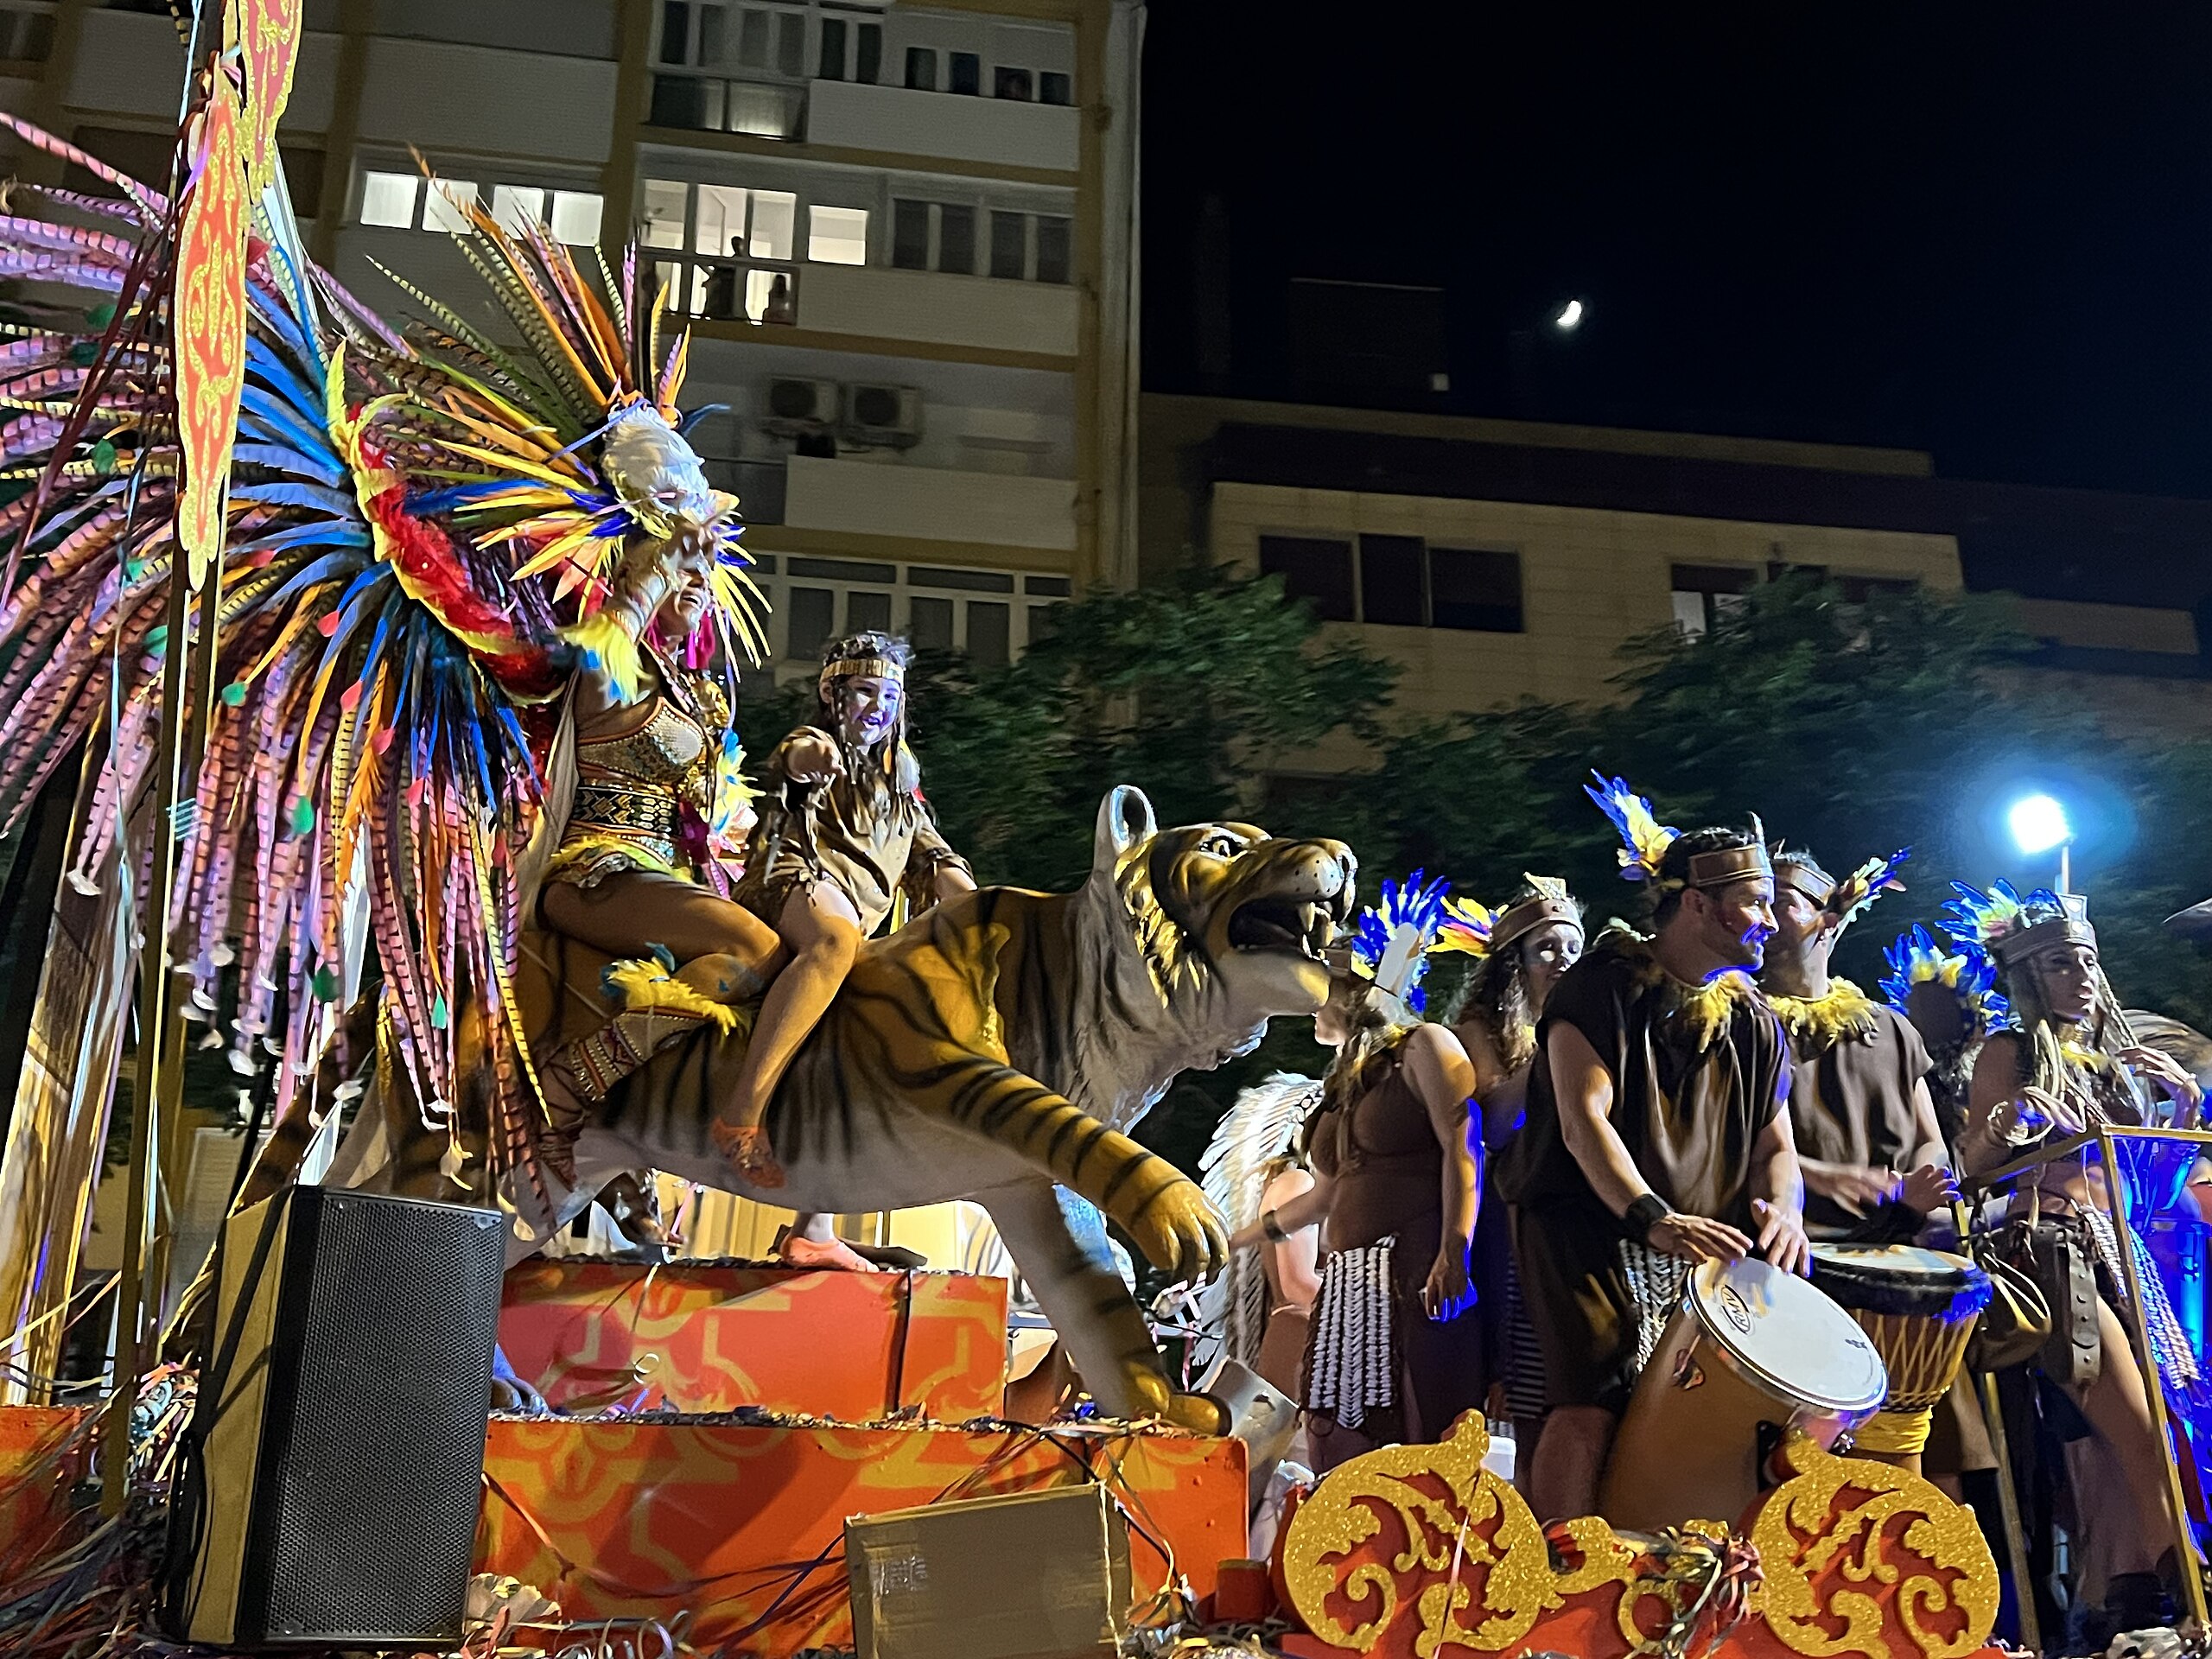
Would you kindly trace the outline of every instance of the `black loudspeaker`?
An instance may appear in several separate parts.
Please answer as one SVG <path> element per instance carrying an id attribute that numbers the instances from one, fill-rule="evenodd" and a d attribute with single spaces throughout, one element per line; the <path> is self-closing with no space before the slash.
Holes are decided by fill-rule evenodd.
<path id="1" fill-rule="evenodd" d="M 178 1637 L 227 1647 L 454 1645 L 460 1640 L 475 1533 L 504 1261 L 505 1230 L 498 1212 L 335 1189 L 295 1186 L 226 1222 L 214 1334 L 174 1488 L 164 1622 Z"/>

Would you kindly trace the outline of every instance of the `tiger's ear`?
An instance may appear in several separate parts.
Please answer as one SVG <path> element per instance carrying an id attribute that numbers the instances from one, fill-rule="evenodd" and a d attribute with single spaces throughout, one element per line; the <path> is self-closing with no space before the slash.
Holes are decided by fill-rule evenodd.
<path id="1" fill-rule="evenodd" d="M 1110 870 L 1122 855 L 1157 833 L 1157 823 L 1153 807 L 1142 791 L 1132 785 L 1119 785 L 1109 791 L 1102 801 L 1097 818 L 1093 868 Z"/>

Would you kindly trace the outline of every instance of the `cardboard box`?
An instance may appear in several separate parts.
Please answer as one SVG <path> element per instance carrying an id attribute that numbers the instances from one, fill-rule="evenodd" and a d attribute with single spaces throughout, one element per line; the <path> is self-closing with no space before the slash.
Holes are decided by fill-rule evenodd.
<path id="1" fill-rule="evenodd" d="M 522 1263 L 507 1274 L 499 1338 L 512 1364 L 557 1408 L 581 1410 L 620 1401 L 642 1408 L 714 1414 L 752 1406 L 861 1422 L 909 1407 L 944 1422 L 998 1415 L 1002 1407 L 1007 1345 L 1007 1282 L 1001 1279 L 939 1273 L 877 1274 L 798 1270 L 771 1265 L 677 1262 L 658 1268 L 580 1259 Z"/>
<path id="2" fill-rule="evenodd" d="M 1128 1524 L 1103 1484 L 961 1501 L 849 1519 L 844 1535 L 857 1659 L 1114 1659 L 1132 1600 Z"/>

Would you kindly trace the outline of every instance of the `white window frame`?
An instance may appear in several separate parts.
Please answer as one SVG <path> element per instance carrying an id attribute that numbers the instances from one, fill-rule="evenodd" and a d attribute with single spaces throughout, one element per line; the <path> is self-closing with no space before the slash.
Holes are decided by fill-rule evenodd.
<path id="1" fill-rule="evenodd" d="M 835 594 L 831 638 L 854 631 L 849 626 L 849 595 L 856 592 L 891 595 L 889 631 L 910 638 L 914 599 L 944 599 L 953 604 L 953 649 L 965 653 L 969 647 L 969 603 L 1001 603 L 1008 608 L 1008 660 L 1018 660 L 1032 644 L 1039 612 L 1072 601 L 1072 579 L 1065 572 L 848 559 L 827 555 L 773 553 L 760 548 L 763 566 L 772 561 L 775 569 L 755 569 L 753 578 L 771 603 L 767 630 L 772 664 L 801 665 L 816 660 L 810 652 L 794 656 L 789 645 L 790 594 L 794 588 L 830 591 Z M 933 585 L 926 577 L 914 581 L 914 572 L 941 571 L 1011 580 L 1011 588 L 1001 591 Z M 823 567 L 891 565 L 893 579 L 887 584 L 851 574 L 792 575 L 789 565 L 795 557 L 819 571 Z M 1032 583 L 1059 585 L 1067 591 L 1032 591 Z"/>

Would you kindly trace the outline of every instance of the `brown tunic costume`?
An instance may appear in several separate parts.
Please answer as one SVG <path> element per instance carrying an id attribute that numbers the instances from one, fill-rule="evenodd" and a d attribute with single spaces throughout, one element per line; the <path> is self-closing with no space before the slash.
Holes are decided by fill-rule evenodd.
<path id="1" fill-rule="evenodd" d="M 935 873 L 946 863 L 969 869 L 940 835 L 918 791 L 897 789 L 878 772 L 848 766 L 821 785 L 791 780 L 786 763 L 792 743 L 803 735 L 828 736 L 804 728 L 780 742 L 762 769 L 760 816 L 753 832 L 745 874 L 734 897 L 773 926 L 791 893 L 825 879 L 854 905 L 863 935 L 873 935 L 887 918 L 902 888 L 914 910 L 925 909 L 933 899 Z"/>
<path id="2" fill-rule="evenodd" d="M 1789 1109 L 1796 1146 L 1802 1157 L 1822 1162 L 1904 1170 L 1922 1144 L 1915 1103 L 1916 1086 L 1933 1066 L 1919 1035 L 1902 1016 L 1839 979 L 1826 1000 L 1770 999 L 1789 1039 L 1793 1072 Z M 1857 1214 L 1833 1198 L 1808 1191 L 1804 1220 L 1808 1235 L 1816 1240 L 1903 1243 L 1916 1234 L 1923 1218 L 1897 1203 L 1884 1204 L 1870 1214 Z"/>
<path id="3" fill-rule="evenodd" d="M 1461 1411 L 1482 1406 L 1489 1384 L 1483 1325 L 1471 1306 L 1449 1321 L 1431 1321 L 1422 1310 L 1421 1294 L 1443 1240 L 1442 1183 L 1445 1155 L 1425 1107 L 1404 1077 L 1402 1046 L 1376 1068 L 1381 1078 L 1348 1107 L 1325 1110 L 1315 1120 L 1310 1153 L 1315 1171 L 1333 1182 L 1324 1236 L 1331 1256 L 1395 1237 L 1390 1257 L 1391 1321 L 1397 1353 L 1395 1399 L 1389 1406 L 1370 1408 L 1357 1432 L 1373 1444 L 1439 1440 Z"/>
<path id="4" fill-rule="evenodd" d="M 1622 1408 L 1632 1386 L 1640 1315 L 1621 1260 L 1619 1221 L 1599 1198 L 1565 1142 L 1546 1046 L 1551 1028 L 1564 1021 L 1586 1037 L 1614 1084 L 1610 1121 L 1651 1191 L 1675 1209 L 1724 1221 L 1754 1234 L 1750 1185 L 1755 1139 L 1783 1106 L 1788 1078 L 1787 1048 L 1778 1021 L 1747 982 L 1734 975 L 1706 988 L 1685 988 L 1661 970 L 1647 944 L 1624 931 L 1606 933 L 1558 982 L 1547 1003 L 1529 1087 L 1527 1121 L 1498 1166 L 1498 1189 L 1514 1208 L 1515 1253 L 1545 1361 L 1549 1405 Z"/>

